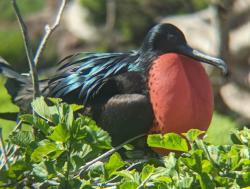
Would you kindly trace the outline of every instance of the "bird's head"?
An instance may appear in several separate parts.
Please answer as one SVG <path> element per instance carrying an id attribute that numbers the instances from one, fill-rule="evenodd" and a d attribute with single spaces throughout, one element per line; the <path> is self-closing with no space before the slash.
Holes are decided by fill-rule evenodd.
<path id="1" fill-rule="evenodd" d="M 210 56 L 192 48 L 188 45 L 184 35 L 182 31 L 175 26 L 171 24 L 165 23 L 161 24 L 159 24 L 155 26 L 150 30 L 145 38 L 141 48 L 141 51 L 145 53 L 145 54 L 149 53 L 153 53 L 153 56 L 159 56 L 163 54 L 174 52 L 175 53 L 182 54 L 189 57 L 204 63 L 210 64 L 217 67 L 221 69 L 224 74 L 227 74 L 228 70 L 228 68 L 225 62 L 221 59 Z"/>

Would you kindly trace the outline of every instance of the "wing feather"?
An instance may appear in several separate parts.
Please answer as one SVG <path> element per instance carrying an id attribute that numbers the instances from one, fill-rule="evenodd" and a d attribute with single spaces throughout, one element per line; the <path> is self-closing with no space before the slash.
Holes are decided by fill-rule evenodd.
<path id="1" fill-rule="evenodd" d="M 136 50 L 131 52 L 123 53 L 80 53 L 66 57 L 59 64 L 56 76 L 50 80 L 51 87 L 53 86 L 50 90 L 50 95 L 57 97 L 62 97 L 76 90 L 79 90 L 79 99 L 83 99 L 83 102 L 87 102 L 89 98 L 94 96 L 109 79 L 115 76 L 125 72 L 134 71 L 138 71 L 138 66 L 137 62 L 139 56 Z"/>

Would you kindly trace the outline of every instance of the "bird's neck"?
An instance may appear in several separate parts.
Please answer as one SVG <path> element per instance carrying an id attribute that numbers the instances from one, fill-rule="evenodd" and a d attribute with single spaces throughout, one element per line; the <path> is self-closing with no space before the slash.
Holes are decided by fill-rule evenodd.
<path id="1" fill-rule="evenodd" d="M 152 129 L 152 132 L 162 133 L 171 132 L 182 133 L 187 131 L 192 128 L 196 128 L 202 130 L 206 130 L 208 127 L 211 120 L 213 108 L 213 97 L 210 82 L 201 64 L 187 57 L 173 53 L 168 53 L 157 58 L 150 68 L 148 78 L 148 84 L 150 100 L 153 108 L 155 119 L 155 123 Z"/>
<path id="2" fill-rule="evenodd" d="M 145 73 L 146 75 L 149 70 L 152 64 L 152 62 L 154 62 L 159 55 L 159 53 L 155 51 L 153 51 L 149 49 L 145 50 L 141 48 L 141 49 L 138 50 L 138 62 L 139 66 Z"/>

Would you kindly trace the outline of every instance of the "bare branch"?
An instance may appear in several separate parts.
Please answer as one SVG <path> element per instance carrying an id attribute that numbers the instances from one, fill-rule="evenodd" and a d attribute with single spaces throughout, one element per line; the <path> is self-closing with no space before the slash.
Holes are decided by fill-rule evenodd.
<path id="1" fill-rule="evenodd" d="M 149 177 L 145 177 L 147 178 L 135 189 L 139 189 L 144 188 L 144 186 L 149 179 L 151 178 L 153 174 L 152 173 L 147 176 Z"/>
<path id="2" fill-rule="evenodd" d="M 30 41 L 29 39 L 28 32 L 26 25 L 24 22 L 17 4 L 16 1 L 17 0 L 12 0 L 13 7 L 15 11 L 15 13 L 19 23 L 21 31 L 24 41 L 24 45 L 30 69 L 31 76 L 33 85 L 33 96 L 34 98 L 39 96 L 40 94 L 39 87 L 39 83 L 38 76 L 36 68 L 34 61 L 33 54 Z"/>
<path id="3" fill-rule="evenodd" d="M 23 125 L 21 124 L 23 123 L 21 119 L 20 122 L 19 120 L 17 124 L 12 131 L 13 132 L 17 131 L 17 129 L 18 129 Z"/>
<path id="4" fill-rule="evenodd" d="M 110 183 L 114 182 L 117 178 L 122 177 L 120 175 L 116 175 L 116 176 L 105 182 L 98 185 L 98 186 L 103 187 L 107 187 L 109 183 Z M 148 160 L 146 159 L 144 159 L 138 162 L 134 163 L 125 169 L 125 170 L 129 171 L 127 170 L 131 170 L 135 167 L 141 164 L 148 162 Z"/>
<path id="5" fill-rule="evenodd" d="M 66 0 L 62 0 L 60 5 L 59 10 L 56 17 L 54 24 L 52 26 L 48 25 L 45 26 L 45 33 L 38 47 L 34 60 L 35 65 L 37 65 L 40 57 L 45 47 L 48 40 L 48 39 L 53 32 L 58 26 L 60 23 L 60 22 L 62 15 L 64 9 L 66 4 Z"/>
<path id="6" fill-rule="evenodd" d="M 134 137 L 124 142 L 118 146 L 113 148 L 100 156 L 96 158 L 91 161 L 87 162 L 84 166 L 80 167 L 78 173 L 77 172 L 76 176 L 81 176 L 90 166 L 98 161 L 99 161 L 106 158 L 111 155 L 115 152 L 119 150 L 125 145 L 132 142 L 133 141 L 143 137 L 147 135 L 145 134 L 141 134 L 139 135 Z"/>
<path id="7" fill-rule="evenodd" d="M 107 32 L 112 32 L 113 29 L 115 24 L 116 16 L 116 1 L 114 0 L 107 0 L 106 5 L 106 25 L 105 27 Z"/>

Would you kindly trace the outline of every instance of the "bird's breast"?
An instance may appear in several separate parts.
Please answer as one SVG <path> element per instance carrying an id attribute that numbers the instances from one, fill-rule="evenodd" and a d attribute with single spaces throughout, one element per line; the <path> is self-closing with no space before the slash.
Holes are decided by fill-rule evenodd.
<path id="1" fill-rule="evenodd" d="M 213 107 L 213 96 L 210 81 L 204 69 L 200 63 L 192 59 L 185 56 L 173 53 L 169 53 L 161 56 L 156 59 L 149 70 L 148 81 L 150 100 L 153 108 L 155 119 L 151 132 L 156 133 L 162 133 L 171 132 L 182 133 L 187 131 L 192 128 L 196 128 L 202 130 L 206 130 L 210 123 L 212 117 Z"/>

